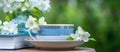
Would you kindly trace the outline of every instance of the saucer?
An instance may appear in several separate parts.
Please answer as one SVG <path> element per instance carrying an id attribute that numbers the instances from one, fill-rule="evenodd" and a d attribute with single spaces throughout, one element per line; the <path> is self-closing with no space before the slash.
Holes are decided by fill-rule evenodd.
<path id="1" fill-rule="evenodd" d="M 26 39 L 26 41 L 27 41 L 34 46 L 40 48 L 59 48 L 57 49 L 62 48 L 73 48 L 81 45 L 85 42 L 81 41 L 70 40 L 66 40 L 67 36 L 39 36 L 41 37 L 37 38 L 37 40 Z"/>

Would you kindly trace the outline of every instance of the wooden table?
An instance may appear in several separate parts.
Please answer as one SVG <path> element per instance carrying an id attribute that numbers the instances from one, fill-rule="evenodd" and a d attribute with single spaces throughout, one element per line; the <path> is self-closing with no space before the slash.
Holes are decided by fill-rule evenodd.
<path id="1" fill-rule="evenodd" d="M 13 50 L 0 50 L 0 52 L 94 52 L 96 51 L 92 48 L 79 47 L 77 47 L 73 49 L 66 49 L 62 50 L 64 49 L 58 50 L 60 49 L 55 50 L 57 49 L 53 50 L 47 49 L 41 49 L 33 48 L 25 49 L 27 48 L 23 49 Z"/>

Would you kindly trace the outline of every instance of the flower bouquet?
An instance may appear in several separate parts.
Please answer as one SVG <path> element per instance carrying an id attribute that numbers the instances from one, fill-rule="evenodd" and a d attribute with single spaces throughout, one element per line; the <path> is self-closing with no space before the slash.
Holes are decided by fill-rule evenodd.
<path id="1" fill-rule="evenodd" d="M 46 11 L 49 11 L 50 7 L 50 0 L 0 0 L 0 6 L 4 13 L 6 13 L 5 21 L 2 21 L 0 20 L 0 49 L 16 49 L 26 47 L 24 46 L 28 45 L 28 41 L 29 42 L 34 45 L 40 47 L 42 46 L 44 48 L 48 48 L 46 47 L 52 48 L 50 47 L 55 48 L 67 48 L 74 47 L 80 45 L 84 42 L 87 42 L 89 40 L 94 40 L 93 38 L 89 38 L 90 36 L 91 35 L 87 32 L 85 32 L 79 25 L 78 29 L 75 34 L 73 33 L 74 29 L 74 25 L 72 24 L 56 24 L 50 25 L 52 24 L 47 24 L 43 15 Z M 39 36 L 36 36 L 36 34 L 39 34 Z M 24 40 L 27 39 L 26 41 Z M 60 45 L 55 45 L 58 44 Z M 56 46 L 53 46 L 54 45 Z"/>
<path id="2" fill-rule="evenodd" d="M 35 39 L 34 37 L 38 30 L 40 30 L 39 27 L 39 25 L 44 25 L 47 23 L 44 20 L 43 13 L 46 13 L 44 12 L 49 11 L 50 7 L 50 0 L 0 0 L 0 7 L 5 14 L 6 14 L 5 21 L 1 21 L 0 19 L 0 43 L 1 41 L 0 45 L 0 49 L 16 49 L 25 47 L 27 47 L 25 46 L 29 44 L 25 41 L 25 37 L 26 39 L 30 37 L 32 37 L 30 38 Z M 38 19 L 40 20 L 37 20 Z"/>

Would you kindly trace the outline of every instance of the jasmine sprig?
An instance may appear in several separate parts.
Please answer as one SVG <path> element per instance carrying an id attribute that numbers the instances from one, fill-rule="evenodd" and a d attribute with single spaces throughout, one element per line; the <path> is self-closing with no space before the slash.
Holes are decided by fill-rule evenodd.
<path id="1" fill-rule="evenodd" d="M 78 28 L 79 29 L 77 29 L 75 34 L 71 34 L 68 38 L 65 39 L 68 40 L 75 40 L 87 42 L 90 40 L 95 41 L 95 39 L 93 38 L 89 38 L 90 36 L 90 34 L 82 29 L 79 25 Z"/>
<path id="2" fill-rule="evenodd" d="M 30 36 L 33 40 L 37 40 L 32 36 L 31 32 L 37 33 L 38 31 L 39 29 L 40 31 L 39 25 L 43 25 L 47 24 L 44 18 L 45 17 L 42 17 L 38 20 L 32 16 L 29 16 L 29 17 L 25 25 L 26 28 L 28 28 L 28 32 Z"/>

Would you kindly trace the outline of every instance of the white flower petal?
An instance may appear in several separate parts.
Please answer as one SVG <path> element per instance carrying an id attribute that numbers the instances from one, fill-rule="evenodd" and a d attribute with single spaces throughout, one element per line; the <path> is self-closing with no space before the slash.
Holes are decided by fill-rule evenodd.
<path id="1" fill-rule="evenodd" d="M 78 35 L 80 34 L 73 34 L 69 35 L 75 40 L 77 40 L 81 41 L 82 40 L 80 36 Z"/>
<path id="2" fill-rule="evenodd" d="M 4 22 L 2 27 L 1 28 L 1 34 L 17 34 L 18 33 L 17 30 L 18 32 L 17 24 L 14 24 L 10 22 Z"/>
<path id="3" fill-rule="evenodd" d="M 24 0 L 14 0 L 17 2 L 22 2 L 26 0 Z"/>
<path id="4" fill-rule="evenodd" d="M 26 7 L 22 7 L 22 11 L 24 11 L 28 9 Z"/>
<path id="5" fill-rule="evenodd" d="M 89 37 L 90 37 L 90 34 L 87 32 L 85 32 L 86 36 Z"/>
<path id="6" fill-rule="evenodd" d="M 36 18 L 34 18 L 31 16 L 30 15 L 25 25 L 26 28 L 29 28 L 37 25 L 36 21 L 35 23 Z"/>
<path id="7" fill-rule="evenodd" d="M 38 20 L 40 21 L 44 21 L 45 19 L 46 18 L 42 17 Z"/>
<path id="8" fill-rule="evenodd" d="M 84 32 L 84 34 L 81 34 L 80 38 L 85 42 L 87 42 L 89 39 L 90 34 L 88 32 Z"/>
<path id="9" fill-rule="evenodd" d="M 1 34 L 9 34 L 7 30 L 1 30 Z"/>
<path id="10" fill-rule="evenodd" d="M 89 40 L 89 38 L 87 38 L 83 39 L 84 42 L 88 42 Z"/>
<path id="11" fill-rule="evenodd" d="M 27 27 L 25 28 L 29 28 L 34 26 L 37 25 L 35 21 L 27 21 L 25 26 Z"/>
<path id="12" fill-rule="evenodd" d="M 20 1 L 16 0 L 1 0 L 0 5 L 0 6 L 6 14 L 7 12 L 11 13 L 15 10 L 16 10 L 21 7 L 21 2 L 24 0 L 18 0 Z"/>
<path id="13" fill-rule="evenodd" d="M 47 24 L 44 17 L 41 17 L 39 20 L 39 24 L 42 25 L 46 25 Z"/>
<path id="14" fill-rule="evenodd" d="M 5 26 L 10 24 L 8 23 L 10 22 L 3 22 L 3 26 L 4 24 Z"/>
<path id="15" fill-rule="evenodd" d="M 1 26 L 2 22 L 0 19 L 0 24 Z"/>
<path id="16" fill-rule="evenodd" d="M 42 0 L 40 4 L 40 10 L 44 11 L 48 11 L 50 7 L 50 0 Z"/>
<path id="17" fill-rule="evenodd" d="M 73 38 L 76 38 L 75 34 L 72 33 L 72 34 L 69 35 Z"/>
<path id="18" fill-rule="evenodd" d="M 36 20 L 38 20 L 30 15 L 28 20 L 34 20 L 32 21 Z"/>
<path id="19" fill-rule="evenodd" d="M 83 31 L 82 27 L 78 26 L 78 31 L 77 29 L 78 33 L 83 34 L 84 33 L 84 29 Z"/>
<path id="20" fill-rule="evenodd" d="M 10 3 L 14 2 L 14 0 L 3 0 L 4 3 Z"/>
<path id="21" fill-rule="evenodd" d="M 32 26 L 32 30 L 31 28 L 32 32 L 37 33 L 38 31 L 39 29 L 40 31 L 39 26 L 34 26 L 33 28 Z"/>
<path id="22" fill-rule="evenodd" d="M 71 36 L 74 40 L 78 40 L 86 42 L 89 41 L 90 34 L 87 32 L 86 32 L 79 26 L 75 33 L 76 34 L 71 34 Z"/>

